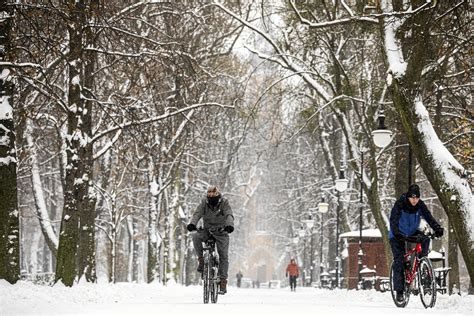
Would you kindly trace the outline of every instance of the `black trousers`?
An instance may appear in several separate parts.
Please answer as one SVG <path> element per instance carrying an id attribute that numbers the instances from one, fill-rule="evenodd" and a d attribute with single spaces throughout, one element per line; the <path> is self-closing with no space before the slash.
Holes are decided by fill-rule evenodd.
<path id="1" fill-rule="evenodd" d="M 289 276 L 289 280 L 290 286 L 291 289 L 295 289 L 296 287 L 297 280 L 297 276 Z"/>
<path id="2" fill-rule="evenodd" d="M 390 241 L 393 257 L 393 283 L 395 291 L 404 291 L 404 255 L 406 252 L 405 245 L 405 241 L 401 241 L 394 238 L 393 237 Z M 429 238 L 422 243 L 422 252 L 421 256 L 426 256 L 428 253 L 430 242 Z"/>

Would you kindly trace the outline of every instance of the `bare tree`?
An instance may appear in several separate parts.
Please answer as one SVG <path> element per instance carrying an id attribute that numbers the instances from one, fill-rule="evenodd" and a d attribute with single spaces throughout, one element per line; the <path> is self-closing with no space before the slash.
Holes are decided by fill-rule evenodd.
<path id="1" fill-rule="evenodd" d="M 13 114 L 13 85 L 11 69 L 3 64 L 0 68 L 0 184 L 0 278 L 6 280 L 11 283 L 16 283 L 20 277 L 20 231 L 17 192 L 17 164 L 15 146 L 15 128 Z M 9 1 L 0 1 L 0 63 L 11 61 L 11 35 L 13 11 Z"/>

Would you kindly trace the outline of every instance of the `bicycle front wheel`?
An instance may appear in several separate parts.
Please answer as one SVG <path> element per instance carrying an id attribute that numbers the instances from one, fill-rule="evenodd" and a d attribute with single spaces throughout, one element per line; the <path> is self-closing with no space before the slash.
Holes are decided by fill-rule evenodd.
<path id="1" fill-rule="evenodd" d="M 216 268 L 215 266 L 211 268 L 212 275 L 211 276 L 211 282 L 210 286 L 211 290 L 210 292 L 211 298 L 211 302 L 213 303 L 217 303 L 219 291 L 218 281 L 217 272 L 217 266 Z"/>
<path id="2" fill-rule="evenodd" d="M 420 297 L 423 304 L 425 308 L 430 308 L 434 307 L 436 300 L 436 294 L 437 294 L 435 277 L 430 258 L 424 257 L 420 260 L 420 263 L 417 271 L 418 275 L 417 274 L 419 282 L 418 282 Z"/>
<path id="3" fill-rule="evenodd" d="M 204 261 L 204 265 L 202 274 L 203 282 L 203 302 L 206 304 L 210 303 L 209 302 L 210 291 L 211 281 L 212 283 L 211 276 L 211 269 L 209 259 L 209 253 L 205 252 L 203 257 Z"/>

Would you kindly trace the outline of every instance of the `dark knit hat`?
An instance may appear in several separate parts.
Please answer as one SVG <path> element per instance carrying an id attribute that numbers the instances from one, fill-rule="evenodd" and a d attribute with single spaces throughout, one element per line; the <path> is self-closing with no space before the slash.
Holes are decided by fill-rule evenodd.
<path id="1" fill-rule="evenodd" d="M 416 184 L 411 184 L 408 189 L 407 193 L 407 197 L 420 197 L 420 189 L 418 185 Z"/>

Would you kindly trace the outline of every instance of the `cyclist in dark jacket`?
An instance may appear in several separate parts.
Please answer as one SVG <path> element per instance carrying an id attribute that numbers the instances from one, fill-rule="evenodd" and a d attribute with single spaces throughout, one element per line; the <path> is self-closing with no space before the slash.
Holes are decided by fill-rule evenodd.
<path id="1" fill-rule="evenodd" d="M 196 225 L 201 218 L 203 219 L 204 229 L 199 231 L 192 236 L 195 253 L 198 257 L 198 272 L 202 272 L 204 263 L 203 256 L 203 248 L 202 243 L 208 239 L 209 235 L 208 231 L 211 231 L 216 240 L 217 251 L 219 255 L 219 262 L 218 275 L 220 279 L 220 289 L 222 293 L 226 292 L 229 262 L 228 263 L 229 233 L 233 233 L 234 227 L 234 218 L 232 210 L 227 199 L 223 197 L 216 186 L 209 186 L 206 197 L 202 199 L 192 217 L 190 222 L 187 226 L 187 230 L 191 232 L 197 230 Z"/>
<path id="2" fill-rule="evenodd" d="M 441 237 L 443 234 L 443 229 L 437 221 L 433 217 L 425 204 L 420 198 L 420 190 L 418 185 L 413 184 L 409 186 L 407 193 L 403 194 L 395 203 L 391 211 L 390 218 L 390 228 L 389 235 L 390 243 L 394 260 L 393 271 L 393 276 L 394 288 L 397 294 L 397 300 L 402 301 L 404 288 L 404 266 L 405 242 L 404 237 L 413 236 L 420 234 L 419 228 L 422 217 L 434 231 L 436 237 Z M 428 239 L 422 243 L 422 256 L 426 256 L 429 250 L 430 240 Z"/>

